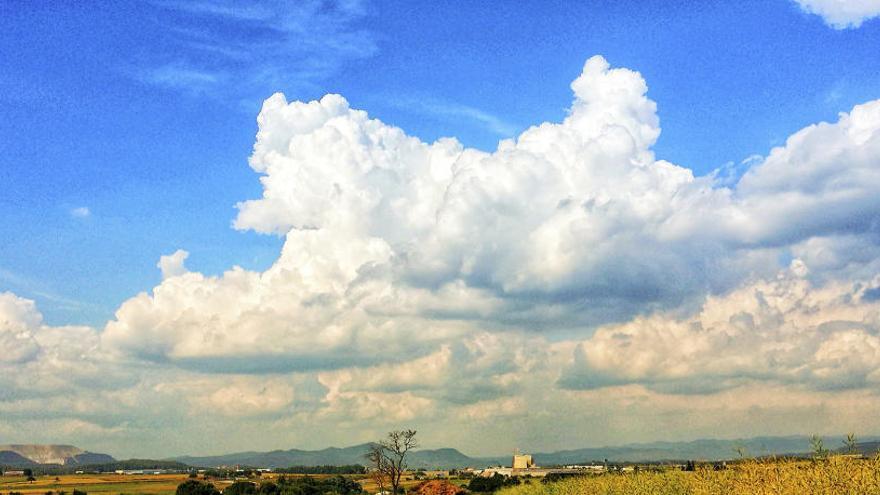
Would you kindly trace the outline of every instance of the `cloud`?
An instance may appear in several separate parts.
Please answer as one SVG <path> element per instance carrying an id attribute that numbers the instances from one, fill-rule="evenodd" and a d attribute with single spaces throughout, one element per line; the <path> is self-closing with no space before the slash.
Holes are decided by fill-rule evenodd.
<path id="1" fill-rule="evenodd" d="M 182 275 L 188 272 L 184 264 L 186 259 L 189 257 L 189 252 L 182 250 L 178 250 L 173 253 L 174 254 L 161 256 L 157 266 L 161 271 L 163 280 L 168 278 Z"/>
<path id="2" fill-rule="evenodd" d="M 158 45 L 151 55 L 135 72 L 136 77 L 143 82 L 195 94 L 226 95 L 231 94 L 246 98 L 282 87 L 297 90 L 308 88 L 338 70 L 345 62 L 369 57 L 377 51 L 377 45 L 370 32 L 356 27 L 356 23 L 365 16 L 365 10 L 359 1 L 311 0 L 300 2 L 269 1 L 251 5 L 243 5 L 223 0 L 193 0 L 174 2 L 157 0 L 152 2 L 161 16 L 169 44 Z"/>
<path id="3" fill-rule="evenodd" d="M 804 11 L 821 16 L 826 24 L 836 29 L 858 28 L 864 22 L 880 15 L 880 1 L 876 0 L 795 0 Z"/>
<path id="4" fill-rule="evenodd" d="M 812 286 L 804 277 L 807 270 L 798 259 L 775 280 L 752 283 L 720 297 L 709 297 L 696 314 L 683 318 L 661 313 L 639 318 L 624 324 L 600 328 L 592 337 L 579 343 L 574 354 L 574 360 L 561 381 L 568 388 L 588 388 L 627 384 L 643 384 L 656 390 L 679 393 L 690 393 L 727 389 L 751 382 L 792 383 L 816 389 L 858 388 L 874 386 L 880 379 L 880 305 L 870 295 L 880 283 L 880 277 L 869 284 L 833 283 L 820 288 Z"/>
<path id="5" fill-rule="evenodd" d="M 70 210 L 70 215 L 75 218 L 85 218 L 90 216 L 91 212 L 89 208 L 85 206 L 74 208 Z"/>
<path id="6" fill-rule="evenodd" d="M 748 430 L 750 418 L 786 434 L 814 424 L 879 428 L 874 394 L 880 370 L 880 199 L 880 101 L 867 102 L 831 121 L 805 127 L 769 153 L 703 177 L 654 156 L 661 125 L 641 74 L 593 56 L 571 85 L 574 99 L 564 120 L 534 125 L 490 152 L 470 149 L 450 137 L 427 143 L 352 107 L 338 94 L 303 103 L 275 94 L 263 103 L 250 167 L 261 177 L 262 196 L 240 202 L 234 228 L 283 237 L 279 258 L 264 272 L 234 267 L 216 276 L 187 270 L 185 250 L 160 257 L 161 283 L 125 301 L 103 329 L 47 326 L 32 302 L 7 293 L 0 298 L 0 342 L 7 351 L 0 359 L 0 413 L 33 430 L 35 416 L 52 425 L 79 419 L 167 454 L 168 445 L 155 440 L 185 429 L 175 446 L 188 451 L 196 438 L 223 438 L 215 448 L 253 446 L 256 437 L 316 443 L 366 441 L 401 423 L 437 431 L 434 440 L 483 450 L 487 441 L 540 445 L 655 438 L 658 426 L 676 436 Z M 853 409 L 836 417 L 826 406 L 839 400 Z"/>
<path id="7" fill-rule="evenodd" d="M 516 134 L 518 126 L 486 111 L 466 105 L 441 101 L 429 98 L 407 98 L 395 97 L 389 99 L 388 104 L 404 110 L 435 117 L 448 121 L 454 120 L 459 122 L 463 119 L 471 122 L 498 136 L 505 137 L 510 137 Z"/>
<path id="8" fill-rule="evenodd" d="M 0 363 L 17 364 L 29 361 L 35 358 L 39 352 L 39 345 L 34 337 L 34 332 L 41 324 L 42 316 L 37 312 L 33 301 L 22 299 L 9 292 L 0 293 L 0 348 L 4 349 L 0 357 Z"/>
<path id="9" fill-rule="evenodd" d="M 241 202 L 234 227 L 281 235 L 286 239 L 279 259 L 264 273 L 235 268 L 216 278 L 183 271 L 180 253 L 159 263 L 166 275 L 161 285 L 124 303 L 106 328 L 104 341 L 120 350 L 154 362 L 170 362 L 193 369 L 257 372 L 330 369 L 398 363 L 434 352 L 439 344 L 487 330 L 589 333 L 598 326 L 660 311 L 684 314 L 698 307 L 708 294 L 724 294 L 752 278 L 774 277 L 781 257 L 823 239 L 842 248 L 839 240 L 848 236 L 864 247 L 877 244 L 880 174 L 874 164 L 880 153 L 880 101 L 860 105 L 834 123 L 821 123 L 801 130 L 764 158 L 749 158 L 750 167 L 734 185 L 716 174 L 697 178 L 689 170 L 655 158 L 651 148 L 660 132 L 655 103 L 646 97 L 647 85 L 636 71 L 612 68 L 602 57 L 592 57 L 572 85 L 575 100 L 562 123 L 543 123 L 501 143 L 493 154 L 466 148 L 452 138 L 426 143 L 354 109 L 338 94 L 314 101 L 288 103 L 281 93 L 267 99 L 258 118 L 259 128 L 250 166 L 262 176 L 263 198 Z"/>

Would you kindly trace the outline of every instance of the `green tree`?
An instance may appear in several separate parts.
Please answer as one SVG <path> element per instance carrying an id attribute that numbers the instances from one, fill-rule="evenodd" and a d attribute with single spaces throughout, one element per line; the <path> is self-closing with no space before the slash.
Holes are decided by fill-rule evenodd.
<path id="1" fill-rule="evenodd" d="M 223 495 L 253 495 L 257 493 L 257 488 L 256 484 L 252 482 L 242 481 L 236 481 L 229 486 L 223 490 Z"/>
<path id="2" fill-rule="evenodd" d="M 271 482 L 265 482 L 260 484 L 258 491 L 259 495 L 276 495 L 280 494 L 279 486 L 275 483 Z"/>
<path id="3" fill-rule="evenodd" d="M 828 451 L 825 447 L 823 438 L 815 434 L 810 437 L 810 443 L 815 459 L 825 459 L 828 455 Z"/>
<path id="4" fill-rule="evenodd" d="M 505 485 L 506 477 L 498 473 L 494 473 L 492 477 L 476 477 L 471 480 L 468 485 L 468 490 L 475 492 L 487 493 L 496 491 L 500 489 Z"/>
<path id="5" fill-rule="evenodd" d="M 202 482 L 195 480 L 188 480 L 177 486 L 176 495 L 220 495 L 220 493 L 213 484 Z"/>
<path id="6" fill-rule="evenodd" d="M 852 454 L 856 454 L 858 451 L 858 445 L 857 439 L 854 433 L 849 433 L 843 441 L 845 448 L 847 453 Z"/>

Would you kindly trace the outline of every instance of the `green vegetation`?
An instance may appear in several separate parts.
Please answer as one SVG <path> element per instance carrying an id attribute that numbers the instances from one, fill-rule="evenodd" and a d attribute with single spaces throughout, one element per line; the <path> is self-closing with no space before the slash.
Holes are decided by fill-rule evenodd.
<path id="1" fill-rule="evenodd" d="M 257 486 L 255 483 L 246 481 L 237 481 L 232 484 L 224 489 L 223 492 L 224 495 L 253 495 L 257 493 Z"/>
<path id="2" fill-rule="evenodd" d="M 363 494 L 362 485 L 346 477 L 338 475 L 330 478 L 318 479 L 307 476 L 301 477 L 291 477 L 281 476 L 275 481 L 269 481 L 263 482 L 258 485 L 252 482 L 244 481 L 236 481 L 223 491 L 223 495 L 348 495 Z M 179 488 L 177 495 L 210 495 L 206 493 L 181 493 Z M 191 482 L 187 481 L 182 486 Z"/>
<path id="3" fill-rule="evenodd" d="M 179 485 L 176 491 L 176 495 L 220 495 L 220 493 L 213 484 L 202 482 L 195 480 L 187 480 Z"/>
<path id="4" fill-rule="evenodd" d="M 496 473 L 491 477 L 476 477 L 471 479 L 467 487 L 469 491 L 486 493 L 496 491 L 506 486 L 512 486 L 519 485 L 520 481 L 518 477 L 508 477 Z"/>
<path id="5" fill-rule="evenodd" d="M 308 466 L 293 466 L 275 470 L 275 472 L 289 474 L 366 474 L 367 472 L 366 468 L 362 465 L 353 464 L 355 465 L 344 465 L 340 466 L 332 465 Z"/>

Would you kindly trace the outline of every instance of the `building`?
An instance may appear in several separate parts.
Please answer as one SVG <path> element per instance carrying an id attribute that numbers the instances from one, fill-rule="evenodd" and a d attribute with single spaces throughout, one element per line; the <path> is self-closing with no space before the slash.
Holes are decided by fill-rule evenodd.
<path id="1" fill-rule="evenodd" d="M 8 470 L 4 472 L 3 473 L 4 476 L 24 476 L 24 473 L 25 474 L 23 470 Z"/>
<path id="2" fill-rule="evenodd" d="M 517 449 L 514 454 L 511 466 L 513 470 L 522 469 L 529 469 L 535 466 L 532 456 L 527 454 L 520 454 Z"/>

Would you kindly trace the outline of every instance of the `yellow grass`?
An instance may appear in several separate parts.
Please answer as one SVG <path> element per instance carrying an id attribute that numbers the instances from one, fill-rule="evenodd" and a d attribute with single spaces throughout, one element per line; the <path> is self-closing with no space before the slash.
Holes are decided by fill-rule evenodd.
<path id="1" fill-rule="evenodd" d="M 826 460 L 810 461 L 748 461 L 730 466 L 725 470 L 716 471 L 709 468 L 700 468 L 694 472 L 671 470 L 660 472 L 646 472 L 596 475 L 574 478 L 546 484 L 534 481 L 530 484 L 503 489 L 498 495 L 702 495 L 802 495 L 806 494 L 829 495 L 880 495 L 880 459 L 861 459 L 838 456 Z"/>
<path id="2" fill-rule="evenodd" d="M 27 482 L 25 478 L 21 477 L 12 478 L 0 477 L 0 493 L 17 492 L 30 495 L 37 494 L 41 495 L 49 491 L 57 492 L 64 491 L 71 495 L 73 488 L 90 494 L 113 495 L 127 494 L 138 495 L 169 495 L 174 494 L 178 485 L 189 478 L 186 474 L 150 475 L 125 475 L 107 474 L 99 475 L 90 474 L 86 475 L 62 475 L 58 476 L 59 481 L 55 481 L 56 476 L 39 476 L 35 482 Z M 221 490 L 230 482 L 215 482 L 216 486 Z"/>
<path id="3" fill-rule="evenodd" d="M 34 482 L 27 482 L 24 477 L 0 477 L 0 494 L 6 495 L 10 492 L 19 492 L 25 495 L 43 495 L 49 491 L 57 492 L 64 491 L 69 495 L 76 489 L 90 494 L 109 495 L 173 495 L 178 485 L 190 478 L 185 474 L 148 475 L 85 474 L 81 475 L 58 475 L 59 481 L 55 481 L 56 476 L 41 476 Z M 374 481 L 365 475 L 356 475 L 351 477 L 359 482 L 368 493 L 374 493 L 379 490 Z M 314 478 L 328 478 L 336 475 L 324 474 L 307 475 L 299 474 L 283 474 L 283 476 L 292 477 L 310 476 Z M 407 489 L 421 482 L 408 478 L 401 481 L 402 486 Z M 221 490 L 233 482 L 223 480 L 211 480 Z M 275 480 L 280 475 L 275 473 L 267 473 L 261 478 L 265 481 Z M 250 481 L 260 482 L 259 478 Z"/>

